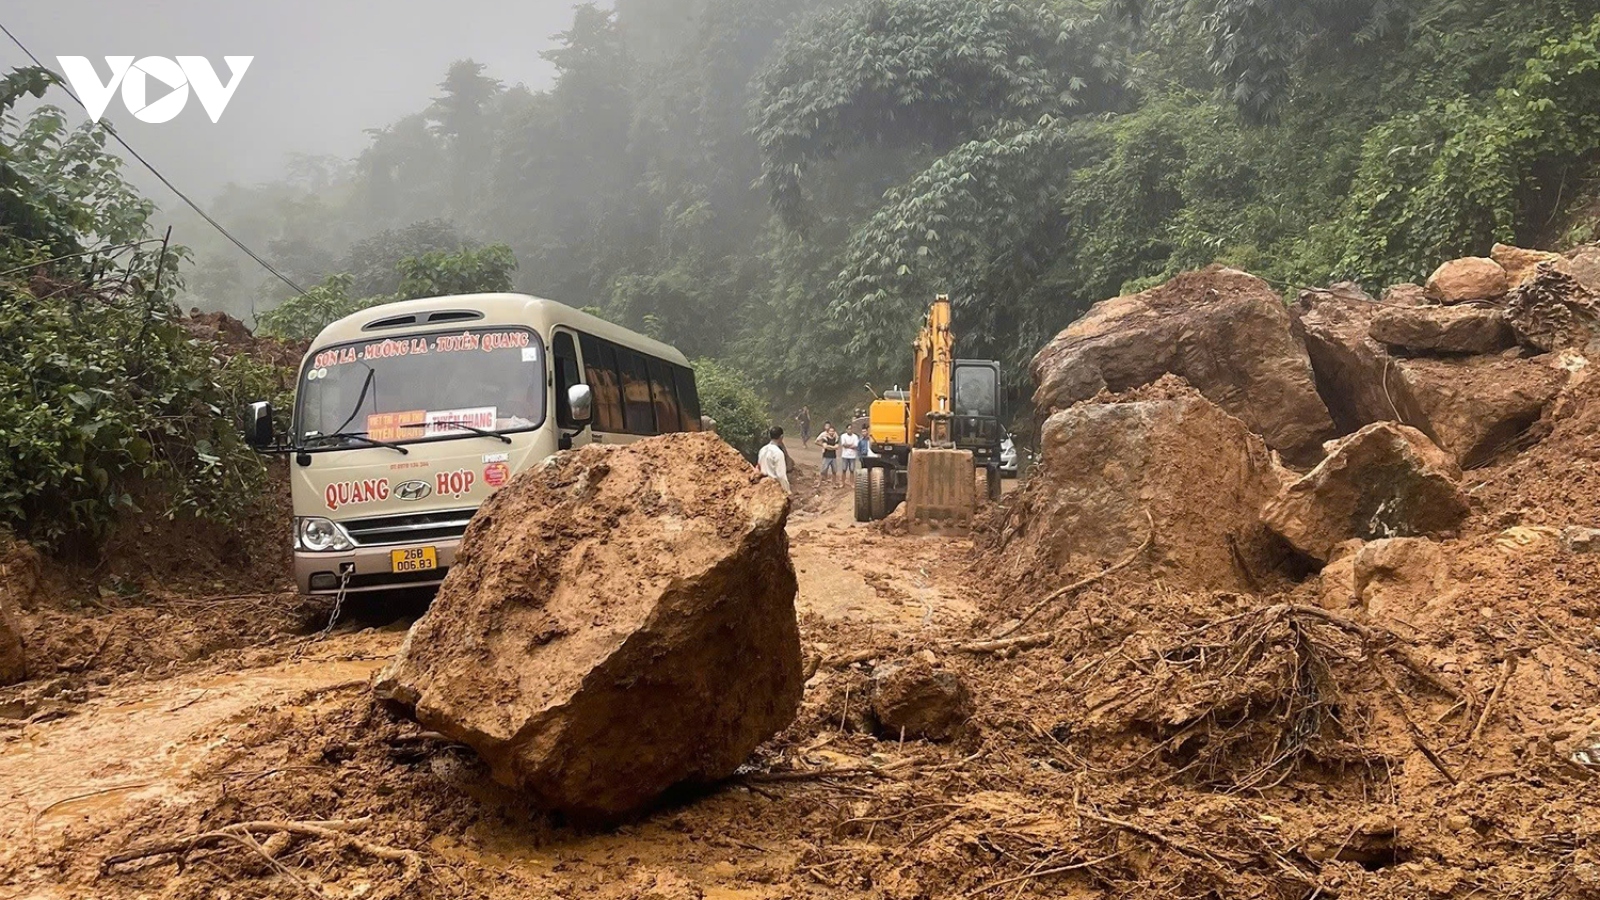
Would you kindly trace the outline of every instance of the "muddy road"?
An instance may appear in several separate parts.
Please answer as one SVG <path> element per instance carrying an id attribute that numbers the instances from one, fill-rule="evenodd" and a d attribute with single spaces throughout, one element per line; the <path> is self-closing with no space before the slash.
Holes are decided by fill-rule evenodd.
<path id="1" fill-rule="evenodd" d="M 176 825 L 198 809 L 232 808 L 238 797 L 267 798 L 259 817 L 273 818 L 296 800 L 292 774 L 328 765 L 300 758 L 280 741 L 281 733 L 305 728 L 313 739 L 339 732 L 338 718 L 364 703 L 368 680 L 400 646 L 409 618 L 384 623 L 385 610 L 369 606 L 324 639 L 296 638 L 167 679 L 115 678 L 78 702 L 57 702 L 27 725 L 14 721 L 0 733 L 0 801 L 8 811 L 0 827 L 0 896 L 49 898 L 141 896 L 166 884 L 172 866 L 104 873 L 97 859 L 125 840 L 159 837 L 129 822 Z M 969 542 L 962 537 L 885 537 L 877 528 L 852 522 L 849 491 L 811 489 L 789 524 L 792 552 L 800 587 L 797 604 L 807 651 L 822 654 L 927 641 L 966 630 L 978 610 L 960 580 Z M 640 865 L 659 868 L 666 882 L 682 876 L 703 886 L 706 896 L 767 896 L 755 887 L 782 874 L 785 882 L 815 848 L 802 842 L 741 839 L 728 830 L 685 828 L 685 817 L 765 815 L 750 807 L 784 802 L 774 790 L 734 786 L 610 833 L 545 832 L 530 840 L 530 824 L 516 816 L 483 818 L 458 836 L 435 835 L 429 846 L 459 863 L 520 887 L 625 884 Z M 364 896 L 385 881 L 381 869 L 342 886 L 326 860 L 311 868 L 316 887 L 288 875 L 255 884 L 244 896 L 306 895 Z M 467 770 L 442 777 L 492 805 L 505 802 L 494 787 Z M 809 759 L 827 764 L 858 762 L 851 752 L 829 750 L 830 734 L 814 735 Z M 426 767 L 433 778 L 452 766 L 471 770 L 457 755 L 444 755 Z M 826 683 L 834 674 L 824 670 L 812 684 Z M 214 885 L 224 897 L 220 871 Z M 345 785 L 356 794 L 369 786 Z"/>

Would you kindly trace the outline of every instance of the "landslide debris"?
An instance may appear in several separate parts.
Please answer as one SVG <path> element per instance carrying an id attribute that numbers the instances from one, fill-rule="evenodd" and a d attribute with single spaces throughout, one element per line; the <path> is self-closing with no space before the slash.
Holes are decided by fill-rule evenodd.
<path id="1" fill-rule="evenodd" d="M 998 572 L 1008 584 L 1103 568 L 1127 556 L 1150 537 L 1152 521 L 1157 529 L 1151 547 L 1134 564 L 1135 570 L 1194 588 L 1247 589 L 1274 566 L 1275 542 L 1260 524 L 1260 509 L 1282 486 L 1282 475 L 1261 439 L 1242 422 L 1178 378 L 1168 375 L 1153 384 L 1122 394 L 1106 394 L 1050 416 L 1042 429 L 1039 470 L 1012 498 L 991 543 Z"/>
<path id="2" fill-rule="evenodd" d="M 731 776 L 758 745 L 793 720 L 804 682 L 794 602 L 796 582 L 784 530 L 789 501 L 777 483 L 757 476 L 729 445 L 710 434 L 679 434 L 614 448 L 595 446 L 557 455 L 497 492 L 476 514 L 445 584 L 376 686 L 380 696 L 407 707 L 418 721 L 474 748 L 489 765 L 497 781 L 522 791 L 539 807 L 587 819 L 609 819 L 637 811 L 681 782 L 709 782 Z"/>
<path id="3" fill-rule="evenodd" d="M 1032 362 L 1035 413 L 1042 418 L 1105 391 L 1124 392 L 1156 381 L 1166 374 L 1180 376 L 1216 405 L 1235 416 L 1291 461 L 1311 464 L 1318 457 L 1321 444 L 1334 435 L 1333 423 L 1316 389 L 1307 350 L 1277 292 L 1263 280 L 1242 271 L 1218 266 L 1186 273 L 1156 288 L 1099 303 L 1042 349 Z"/>
<path id="4" fill-rule="evenodd" d="M 1462 473 L 1453 460 L 1416 429 L 1383 421 L 1367 427 L 1333 445 L 1326 459 L 1308 475 L 1285 487 L 1261 511 L 1265 524 L 1304 554 L 1325 563 L 1337 547 L 1347 541 L 1434 534 L 1454 530 L 1469 514 L 1468 500 L 1458 484 Z"/>
<path id="5" fill-rule="evenodd" d="M 1431 328 L 1439 337 L 1416 344 L 1443 343 L 1447 324 L 1457 317 L 1484 322 L 1480 314 L 1455 312 L 1462 309 L 1504 314 L 1499 307 L 1396 308 L 1377 303 L 1351 285 L 1302 293 L 1294 313 L 1304 333 L 1318 388 L 1341 432 L 1348 433 L 1375 422 L 1396 421 L 1416 427 L 1468 468 L 1480 466 L 1511 447 L 1541 416 L 1566 383 L 1569 373 L 1554 356 L 1525 357 L 1512 353 L 1470 353 L 1415 346 L 1396 352 L 1378 338 L 1399 339 L 1398 329 L 1403 322 L 1410 338 L 1423 328 Z"/>

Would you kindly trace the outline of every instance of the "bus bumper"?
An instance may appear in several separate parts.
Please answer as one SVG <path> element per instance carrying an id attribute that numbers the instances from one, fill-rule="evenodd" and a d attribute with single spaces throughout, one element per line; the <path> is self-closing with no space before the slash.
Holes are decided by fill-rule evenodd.
<path id="1" fill-rule="evenodd" d="M 294 555 L 294 569 L 297 586 L 301 593 L 314 595 L 332 595 L 338 593 L 344 572 L 350 572 L 345 587 L 347 593 L 369 592 L 439 585 L 452 565 L 460 543 L 460 538 L 439 540 L 421 544 L 391 545 L 358 548 L 348 551 L 320 552 L 296 551 Z M 419 548 L 433 548 L 437 567 L 428 570 L 409 572 L 395 572 L 394 553 Z"/>

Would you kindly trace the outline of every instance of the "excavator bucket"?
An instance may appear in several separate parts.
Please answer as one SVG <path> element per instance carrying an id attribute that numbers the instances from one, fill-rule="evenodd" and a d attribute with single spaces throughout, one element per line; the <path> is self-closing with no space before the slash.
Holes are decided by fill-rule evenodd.
<path id="1" fill-rule="evenodd" d="M 948 449 L 919 449 L 911 451 L 907 483 L 906 512 L 910 525 L 950 524 L 964 526 L 970 525 L 976 504 L 974 455 L 969 451 Z"/>

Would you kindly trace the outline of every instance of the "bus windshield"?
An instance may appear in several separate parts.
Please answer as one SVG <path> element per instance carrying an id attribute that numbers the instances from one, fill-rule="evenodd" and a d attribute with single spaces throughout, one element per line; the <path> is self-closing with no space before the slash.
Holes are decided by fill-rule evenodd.
<path id="1" fill-rule="evenodd" d="M 361 438 L 389 443 L 471 437 L 483 431 L 502 432 L 534 429 L 543 424 L 545 413 L 544 345 L 535 331 L 503 327 L 460 330 L 338 345 L 318 350 L 302 373 L 298 388 L 296 428 L 298 443 L 310 449 L 361 445 Z"/>

